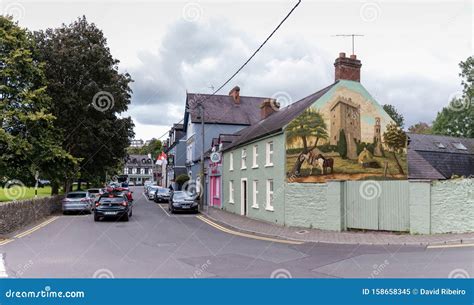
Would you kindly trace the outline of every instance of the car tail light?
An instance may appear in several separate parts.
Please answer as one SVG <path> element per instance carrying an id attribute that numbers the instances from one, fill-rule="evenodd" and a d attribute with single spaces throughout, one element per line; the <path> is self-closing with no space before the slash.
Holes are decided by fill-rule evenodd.
<path id="1" fill-rule="evenodd" d="M 101 204 L 97 201 L 95 203 L 96 208 L 97 207 Z"/>
<path id="2" fill-rule="evenodd" d="M 127 201 L 123 201 L 121 205 L 123 206 L 127 206 L 128 204 L 128 202 Z"/>

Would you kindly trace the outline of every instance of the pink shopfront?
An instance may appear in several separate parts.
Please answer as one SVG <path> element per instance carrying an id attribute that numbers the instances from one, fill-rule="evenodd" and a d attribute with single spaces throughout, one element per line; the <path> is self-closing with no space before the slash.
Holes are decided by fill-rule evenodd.
<path id="1" fill-rule="evenodd" d="M 210 193 L 209 200 L 209 205 L 212 206 L 221 207 L 221 199 L 222 193 L 221 177 L 222 169 L 220 153 L 214 151 L 211 155 L 211 161 L 209 164 L 209 195 Z"/>

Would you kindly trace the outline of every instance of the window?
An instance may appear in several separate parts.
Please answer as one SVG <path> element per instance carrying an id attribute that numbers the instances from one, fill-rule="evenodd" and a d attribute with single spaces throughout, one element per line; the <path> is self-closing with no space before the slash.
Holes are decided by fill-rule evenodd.
<path id="1" fill-rule="evenodd" d="M 146 174 L 147 176 L 148 172 L 148 168 L 145 168 L 144 170 L 144 174 Z"/>
<path id="2" fill-rule="evenodd" d="M 438 148 L 443 149 L 445 149 L 446 148 L 444 144 L 440 142 L 435 142 L 435 144 Z"/>
<path id="3" fill-rule="evenodd" d="M 229 156 L 229 171 L 233 171 L 233 152 L 231 152 Z"/>
<path id="4" fill-rule="evenodd" d="M 215 194 L 214 194 L 215 196 L 214 197 L 218 199 L 219 197 L 220 199 L 220 179 L 215 179 Z"/>
<path id="5" fill-rule="evenodd" d="M 187 151 L 187 158 L 186 158 L 188 162 L 191 162 L 192 160 L 192 144 L 190 144 L 189 146 L 188 144 Z"/>
<path id="6" fill-rule="evenodd" d="M 241 156 L 241 169 L 245 169 L 247 168 L 246 165 L 247 153 L 246 149 L 242 149 Z"/>
<path id="7" fill-rule="evenodd" d="M 455 148 L 459 150 L 467 150 L 467 148 L 460 142 L 454 142 L 452 143 Z"/>
<path id="8" fill-rule="evenodd" d="M 266 162 L 265 166 L 273 166 L 273 141 L 271 141 L 266 143 Z"/>
<path id="9" fill-rule="evenodd" d="M 127 175 L 128 173 L 128 168 L 124 168 L 124 174 Z"/>
<path id="10" fill-rule="evenodd" d="M 254 180 L 253 183 L 252 204 L 252 208 L 256 208 L 257 209 L 259 208 L 257 199 L 258 193 L 258 180 Z"/>
<path id="11" fill-rule="evenodd" d="M 258 145 L 254 145 L 253 148 L 253 161 L 252 168 L 258 168 Z"/>
<path id="12" fill-rule="evenodd" d="M 229 203 L 234 203 L 234 184 L 232 180 L 230 181 L 229 182 Z"/>
<path id="13" fill-rule="evenodd" d="M 271 211 L 275 210 L 274 209 L 273 206 L 273 202 L 274 196 L 273 198 L 274 186 L 273 181 L 272 179 L 268 179 L 266 184 L 266 210 Z"/>

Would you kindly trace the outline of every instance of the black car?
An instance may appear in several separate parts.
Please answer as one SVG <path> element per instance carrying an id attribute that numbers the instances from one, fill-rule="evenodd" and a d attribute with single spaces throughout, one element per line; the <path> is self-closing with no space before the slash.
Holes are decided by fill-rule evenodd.
<path id="1" fill-rule="evenodd" d="M 132 202 L 129 201 L 126 195 L 120 192 L 115 192 L 113 193 L 107 193 L 99 197 L 99 199 L 95 202 L 94 217 L 94 221 L 98 221 L 102 218 L 106 218 L 111 217 L 118 218 L 127 222 L 132 215 Z"/>
<path id="2" fill-rule="evenodd" d="M 195 199 L 195 197 L 184 191 L 176 191 L 171 194 L 169 202 L 169 210 L 172 214 L 173 213 L 177 211 L 191 211 L 197 213 L 198 211 L 198 204 Z"/>
<path id="3" fill-rule="evenodd" d="M 156 190 L 154 197 L 154 201 L 157 203 L 163 202 L 168 203 L 170 199 L 170 190 L 166 188 L 160 187 Z"/>

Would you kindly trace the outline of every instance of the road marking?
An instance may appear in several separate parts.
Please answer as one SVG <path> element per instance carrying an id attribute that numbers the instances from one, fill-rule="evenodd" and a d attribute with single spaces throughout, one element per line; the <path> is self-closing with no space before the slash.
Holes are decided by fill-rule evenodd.
<path id="1" fill-rule="evenodd" d="M 4 239 L 6 240 L 1 240 L 0 242 L 0 246 L 6 245 L 7 244 L 13 241 L 13 239 Z"/>
<path id="2" fill-rule="evenodd" d="M 429 249 L 447 248 L 452 248 L 469 247 L 474 247 L 474 244 L 448 244 L 446 245 L 430 245 L 426 247 Z"/>
<path id="3" fill-rule="evenodd" d="M 0 278 L 7 278 L 8 276 L 5 265 L 4 254 L 2 253 L 0 253 Z"/>
<path id="4" fill-rule="evenodd" d="M 56 216 L 49 219 L 32 228 L 16 235 L 15 234 L 14 238 L 18 239 L 26 236 L 32 233 L 49 224 L 59 218 L 60 217 Z"/>
<path id="5" fill-rule="evenodd" d="M 243 237 L 254 239 L 279 243 L 298 245 L 305 243 L 303 242 L 288 240 L 277 239 L 273 238 L 260 236 L 249 234 L 244 233 L 228 229 L 219 225 L 219 224 L 215 223 L 208 219 L 202 216 L 198 216 L 195 218 L 197 218 L 211 226 L 217 229 L 226 233 Z"/>

